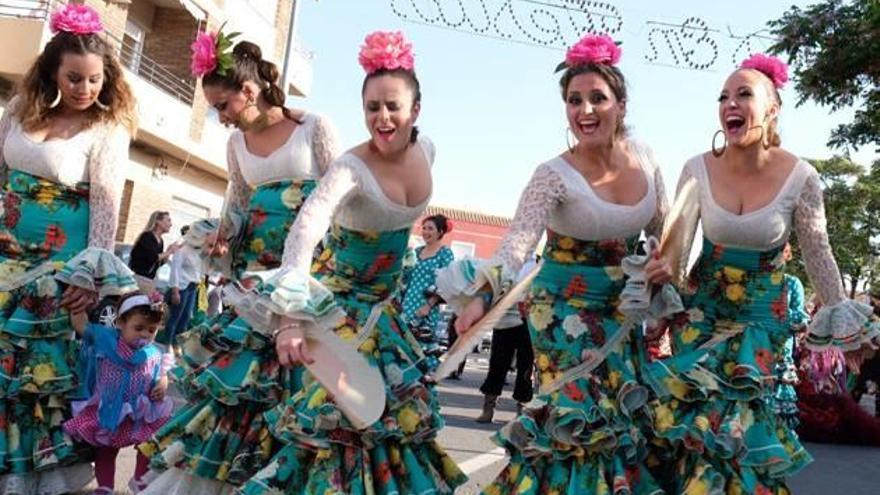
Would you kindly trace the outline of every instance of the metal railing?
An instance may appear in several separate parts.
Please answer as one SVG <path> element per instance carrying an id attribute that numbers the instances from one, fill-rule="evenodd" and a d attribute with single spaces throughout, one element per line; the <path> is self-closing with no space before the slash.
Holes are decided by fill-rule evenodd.
<path id="1" fill-rule="evenodd" d="M 195 82 L 191 79 L 182 78 L 176 75 L 161 64 L 144 55 L 135 44 L 128 42 L 108 31 L 104 31 L 107 38 L 116 44 L 121 63 L 130 70 L 146 81 L 164 92 L 188 105 L 192 105 L 195 91 Z M 48 20 L 51 11 L 65 4 L 65 2 L 54 0 L 0 0 L 0 17 L 9 17 L 27 19 Z"/>
<path id="2" fill-rule="evenodd" d="M 43 20 L 48 18 L 49 9 L 52 2 L 51 0 L 2 0 L 0 3 L 0 17 L 11 17 L 15 18 Z"/>

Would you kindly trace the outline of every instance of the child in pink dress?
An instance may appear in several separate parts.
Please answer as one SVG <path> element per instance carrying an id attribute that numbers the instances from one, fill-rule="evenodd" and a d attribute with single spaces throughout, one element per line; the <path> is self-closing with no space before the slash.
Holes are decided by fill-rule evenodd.
<path id="1" fill-rule="evenodd" d="M 74 328 L 83 339 L 83 348 L 81 352 L 81 389 L 86 400 L 73 403 L 73 418 L 64 423 L 64 430 L 74 438 L 92 445 L 96 448 L 95 469 L 98 486 L 94 494 L 113 494 L 116 458 L 120 448 L 137 444 L 149 439 L 170 417 L 173 404 L 165 395 L 168 386 L 167 371 L 174 362 L 155 345 L 154 339 L 165 312 L 160 296 L 155 299 L 139 291 L 123 296 L 119 303 L 115 328 L 89 323 L 83 313 L 70 315 Z M 128 486 L 136 493 L 142 488 L 142 477 L 148 467 L 148 459 L 138 452 L 135 474 Z"/>

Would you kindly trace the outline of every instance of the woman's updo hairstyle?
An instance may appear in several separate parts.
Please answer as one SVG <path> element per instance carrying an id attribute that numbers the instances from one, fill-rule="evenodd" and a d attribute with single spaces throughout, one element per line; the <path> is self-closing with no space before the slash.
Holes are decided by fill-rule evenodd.
<path id="1" fill-rule="evenodd" d="M 262 58 L 262 52 L 259 46 L 249 41 L 241 41 L 236 44 L 232 51 L 232 67 L 227 70 L 223 71 L 218 68 L 204 75 L 202 79 L 203 86 L 219 86 L 229 90 L 242 91 L 245 82 L 250 81 L 255 83 L 260 87 L 262 98 L 270 105 L 281 108 L 285 118 L 301 123 L 285 105 L 285 93 L 279 84 L 280 74 L 276 64 Z"/>

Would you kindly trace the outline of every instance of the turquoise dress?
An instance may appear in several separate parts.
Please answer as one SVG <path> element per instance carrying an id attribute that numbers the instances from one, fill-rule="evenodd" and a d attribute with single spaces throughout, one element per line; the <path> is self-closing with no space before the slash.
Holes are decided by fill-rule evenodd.
<path id="1" fill-rule="evenodd" d="M 206 319 L 177 338 L 183 355 L 171 376 L 187 401 L 164 426 L 138 448 L 150 461 L 150 468 L 157 476 L 142 493 L 162 494 L 184 492 L 189 495 L 230 493 L 266 464 L 279 446 L 270 433 L 265 413 L 300 390 L 302 368 L 282 368 L 277 360 L 273 333 L 253 328 L 225 299 L 224 310 L 217 316 Z M 225 231 L 230 238 L 228 255 L 212 263 L 232 281 L 231 286 L 247 291 L 260 289 L 272 272 L 280 266 L 286 238 L 305 201 L 315 190 L 320 175 L 335 153 L 332 130 L 324 118 L 307 113 L 286 143 L 265 158 L 250 154 L 241 131 L 232 134 L 229 145 L 230 188 L 226 200 L 224 217 Z M 211 232 L 217 229 L 216 220 L 198 222 L 190 231 Z M 224 299 L 232 296 L 224 289 Z"/>
<path id="2" fill-rule="evenodd" d="M 436 304 L 424 318 L 416 315 L 417 311 L 428 302 L 425 294 L 426 290 L 432 289 L 435 285 L 437 270 L 447 266 L 455 259 L 452 250 L 446 246 L 441 247 L 433 256 L 424 259 L 420 256 L 425 246 L 421 246 L 415 249 L 416 262 L 415 266 L 405 272 L 405 278 L 404 282 L 405 290 L 402 300 L 402 304 L 405 320 L 412 324 L 416 324 L 432 329 L 436 329 L 440 317 L 439 308 Z"/>
<path id="3" fill-rule="evenodd" d="M 77 445 L 63 429 L 63 423 L 71 417 L 71 401 L 78 398 L 77 366 L 79 347 L 67 310 L 60 306 L 62 293 L 70 282 L 97 290 L 100 297 L 137 289 L 130 271 L 109 251 L 99 247 L 112 247 L 116 224 L 114 188 L 104 180 L 118 183 L 127 157 L 129 135 L 124 129 L 98 125 L 69 139 L 36 143 L 26 136 L 8 108 L 0 125 L 0 159 L 3 178 L 0 208 L 0 492 L 53 494 L 79 490 L 93 477 L 86 445 Z M 76 173 L 79 165 L 91 180 L 68 185 L 24 171 L 34 169 L 47 173 Z M 93 226 L 97 215 L 99 220 L 110 220 L 106 231 Z M 106 205 L 108 211 L 92 211 L 95 204 Z M 65 157 L 63 164 L 52 160 L 56 157 Z"/>
<path id="4" fill-rule="evenodd" d="M 804 287 L 799 278 L 789 274 L 784 274 L 789 298 L 789 314 L 788 318 L 791 334 L 787 341 L 780 361 L 776 363 L 777 383 L 775 392 L 771 402 L 775 412 L 784 418 L 790 429 L 795 430 L 799 424 L 796 386 L 798 382 L 797 369 L 794 357 L 797 334 L 804 329 L 809 320 L 809 316 L 806 312 Z"/>
<path id="5" fill-rule="evenodd" d="M 263 413 L 288 397 L 300 387 L 300 368 L 282 368 L 277 361 L 274 340 L 270 335 L 254 331 L 228 304 L 222 313 L 201 323 L 179 337 L 178 342 L 182 350 L 182 364 L 173 371 L 175 382 L 186 398 L 188 404 L 176 412 L 170 420 L 139 448 L 151 461 L 151 469 L 161 472 L 173 467 L 200 478 L 210 479 L 239 486 L 265 464 L 274 452 L 275 444 L 269 434 Z M 274 182 L 259 186 L 251 192 L 243 233 L 231 244 L 232 266 L 238 283 L 262 284 L 259 277 L 245 278 L 246 272 L 278 268 L 285 237 L 304 200 L 315 188 L 316 180 Z"/>
<path id="6" fill-rule="evenodd" d="M 384 412 L 379 419 L 360 429 L 349 420 L 325 388 L 306 371 L 303 388 L 266 415 L 273 436 L 285 445 L 268 464 L 240 489 L 243 494 L 327 495 L 331 494 L 382 495 L 413 494 L 451 494 L 466 478 L 436 440 L 443 423 L 437 394 L 425 379 L 428 371 L 425 355 L 393 301 L 397 298 L 411 226 L 428 205 L 406 206 L 390 201 L 366 164 L 350 152 L 336 160 L 305 207 L 291 234 L 297 241 L 287 268 L 270 280 L 264 293 L 270 307 L 294 308 L 285 316 L 317 324 L 315 331 L 333 332 L 346 345 L 355 346 L 367 365 L 378 369 L 384 381 Z M 333 225 L 323 253 L 309 266 L 310 253 L 333 218 Z M 418 144 L 430 164 L 433 160 L 433 145 L 421 135 Z M 316 284 L 330 291 L 332 304 L 316 297 Z M 337 312 L 343 316 L 329 320 L 318 316 Z M 301 301 L 303 293 L 316 300 Z"/>
<path id="7" fill-rule="evenodd" d="M 778 409 L 775 396 L 781 381 L 777 366 L 789 356 L 793 320 L 791 284 L 785 280 L 783 248 L 792 230 L 796 232 L 810 278 L 821 299 L 828 302 L 813 318 L 804 341 L 809 348 L 835 346 L 845 350 L 856 349 L 880 333 L 868 306 L 846 299 L 828 241 L 820 180 L 817 171 L 805 161 L 796 162 L 773 201 L 755 211 L 734 215 L 715 203 L 704 154 L 688 161 L 682 175 L 682 184 L 693 179 L 704 237 L 701 254 L 681 294 L 686 310 L 671 321 L 672 357 L 646 364 L 642 375 L 658 397 L 650 405 L 653 421 L 651 432 L 655 455 L 661 460 L 655 473 L 670 493 L 788 494 L 787 479 L 809 463 L 812 458 Z"/>
<path id="8" fill-rule="evenodd" d="M 507 465 L 481 492 L 486 495 L 614 494 L 657 495 L 663 491 L 649 470 L 649 453 L 644 425 L 648 423 L 648 392 L 639 374 L 643 343 L 640 317 L 627 317 L 621 309 L 621 297 L 627 281 L 621 261 L 633 254 L 642 231 L 657 235 L 667 209 L 662 179 L 647 147 L 637 142 L 628 142 L 642 168 L 648 187 L 645 196 L 635 205 L 614 204 L 600 197 L 582 175 L 560 156 L 539 166 L 522 194 L 516 216 L 496 255 L 486 263 L 463 260 L 438 273 L 438 290 L 457 313 L 467 306 L 475 292 L 489 285 L 496 300 L 516 278 L 523 262 L 532 252 L 544 232 L 547 236 L 540 269 L 523 304 L 535 358 L 537 388 L 534 398 L 520 415 L 502 427 L 492 438 L 510 454 Z"/>

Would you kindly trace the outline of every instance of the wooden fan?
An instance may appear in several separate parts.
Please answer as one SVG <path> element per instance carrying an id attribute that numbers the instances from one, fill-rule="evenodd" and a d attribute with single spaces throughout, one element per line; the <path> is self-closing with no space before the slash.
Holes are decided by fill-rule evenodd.
<path id="1" fill-rule="evenodd" d="M 479 342 L 483 335 L 495 327 L 510 307 L 518 303 L 529 287 L 541 268 L 542 263 L 539 263 L 523 278 L 518 282 L 502 297 L 478 320 L 456 340 L 446 353 L 435 373 L 436 378 L 444 378 L 453 372 L 474 346 Z"/>

